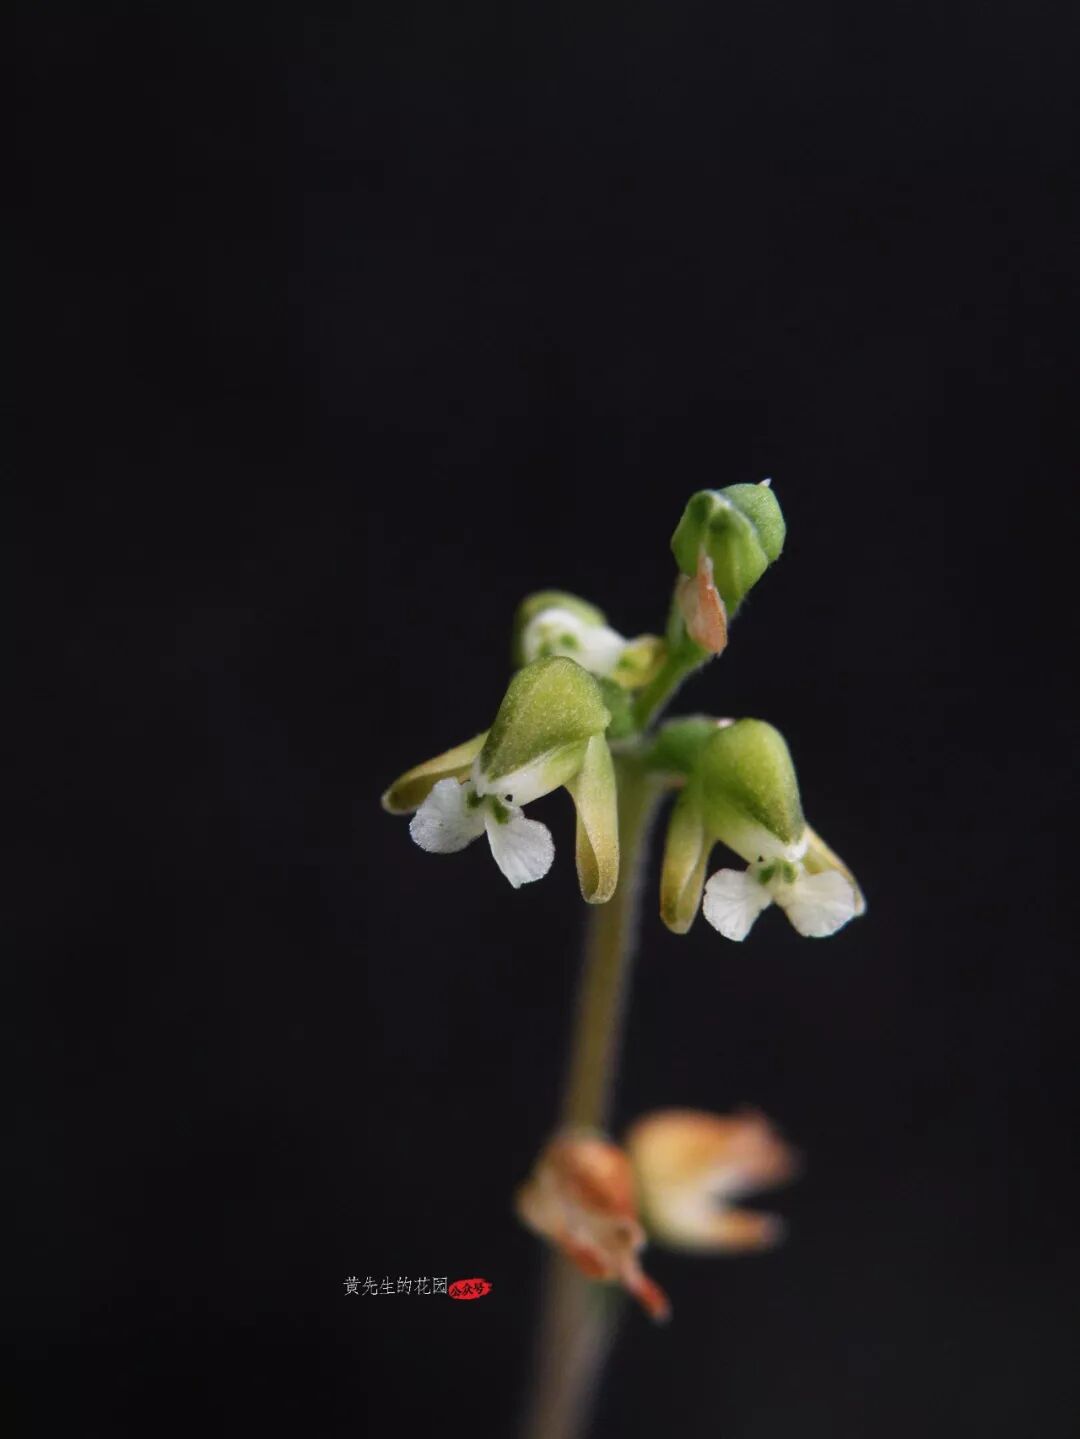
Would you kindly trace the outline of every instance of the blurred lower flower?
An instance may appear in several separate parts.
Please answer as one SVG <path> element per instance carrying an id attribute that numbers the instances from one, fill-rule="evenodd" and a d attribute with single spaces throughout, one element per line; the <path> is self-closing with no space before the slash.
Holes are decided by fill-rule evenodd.
<path id="1" fill-rule="evenodd" d="M 632 1170 L 626 1153 L 613 1143 L 587 1131 L 566 1131 L 556 1136 L 541 1153 L 530 1179 L 517 1191 L 515 1206 L 519 1217 L 533 1231 L 553 1244 L 589 1279 L 620 1283 L 656 1322 L 664 1322 L 671 1316 L 666 1294 L 642 1272 L 638 1257 L 647 1240 L 637 1214 Z"/>
<path id="2" fill-rule="evenodd" d="M 736 1207 L 730 1202 L 789 1181 L 799 1169 L 797 1156 L 760 1112 L 748 1110 L 727 1116 L 692 1110 L 671 1109 L 646 1115 L 634 1125 L 625 1140 L 638 1191 L 643 1220 L 651 1237 L 670 1247 L 701 1252 L 728 1252 L 767 1249 L 781 1240 L 784 1232 L 783 1221 L 777 1216 Z"/>

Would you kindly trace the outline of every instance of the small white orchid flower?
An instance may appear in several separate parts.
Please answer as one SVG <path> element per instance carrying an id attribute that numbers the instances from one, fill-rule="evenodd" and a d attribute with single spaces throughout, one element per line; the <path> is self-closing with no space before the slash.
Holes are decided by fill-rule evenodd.
<path id="1" fill-rule="evenodd" d="M 745 938 L 758 915 L 773 902 L 783 909 L 794 928 L 805 937 L 826 937 L 836 932 L 861 912 L 859 896 L 853 884 L 838 869 L 809 874 L 801 864 L 784 859 L 756 862 L 743 871 L 720 869 L 705 884 L 702 907 L 705 919 L 728 939 L 739 941 Z"/>
<path id="2" fill-rule="evenodd" d="M 528 597 L 519 608 L 515 632 L 515 657 L 519 663 L 527 664 L 539 658 L 557 656 L 571 658 L 596 677 L 611 681 L 625 689 L 639 688 L 649 682 L 659 670 L 666 652 L 665 644 L 658 636 L 644 635 L 629 640 L 607 624 L 602 611 L 576 596 L 558 591 L 544 591 Z"/>
<path id="3" fill-rule="evenodd" d="M 550 832 L 544 824 L 524 817 L 521 806 L 510 802 L 510 796 L 483 795 L 478 791 L 475 781 L 460 782 L 454 779 L 443 779 L 436 783 L 410 823 L 410 834 L 421 849 L 433 853 L 452 853 L 462 849 L 485 832 L 496 864 L 514 888 L 542 878 L 553 863 L 554 845 Z"/>
<path id="4" fill-rule="evenodd" d="M 614 770 L 604 732 L 610 719 L 595 679 L 573 660 L 557 657 L 538 660 L 519 671 L 512 680 L 490 731 L 403 775 L 384 795 L 384 806 L 396 814 L 416 809 L 409 831 L 420 848 L 433 853 L 455 853 L 485 833 L 497 866 L 515 889 L 544 877 L 553 862 L 554 846 L 548 827 L 523 815 L 523 806 L 562 786 L 570 792 L 577 809 L 577 863 L 583 895 L 590 902 L 604 902 L 613 894 L 618 875 L 617 803 Z"/>
<path id="5" fill-rule="evenodd" d="M 774 728 L 758 720 L 741 720 L 717 730 L 701 747 L 689 779 L 675 807 L 669 827 L 661 885 L 661 912 L 667 926 L 680 934 L 689 929 L 701 900 L 705 919 L 728 939 L 742 941 L 763 909 L 776 902 L 797 931 L 808 938 L 830 936 L 865 910 L 865 901 L 850 871 L 804 822 L 793 765 L 784 739 Z M 720 840 L 748 862 L 747 870 L 721 869 L 704 883 L 709 855 Z"/>
<path id="6" fill-rule="evenodd" d="M 522 648 L 526 661 L 545 656 L 560 655 L 574 659 L 593 674 L 607 678 L 613 678 L 619 661 L 629 642 L 615 630 L 603 623 L 590 623 L 566 607 L 555 606 L 541 611 L 530 620 L 522 634 Z"/>

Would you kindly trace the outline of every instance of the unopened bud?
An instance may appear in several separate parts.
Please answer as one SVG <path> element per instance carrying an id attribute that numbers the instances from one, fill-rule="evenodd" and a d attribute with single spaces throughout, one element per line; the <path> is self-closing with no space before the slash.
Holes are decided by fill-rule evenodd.
<path id="1" fill-rule="evenodd" d="M 681 574 L 702 584 L 702 555 L 711 563 L 711 580 L 730 619 L 745 596 L 781 552 L 785 536 L 784 520 L 776 497 L 769 485 L 739 484 L 720 490 L 701 490 L 691 498 L 672 538 L 672 549 Z"/>

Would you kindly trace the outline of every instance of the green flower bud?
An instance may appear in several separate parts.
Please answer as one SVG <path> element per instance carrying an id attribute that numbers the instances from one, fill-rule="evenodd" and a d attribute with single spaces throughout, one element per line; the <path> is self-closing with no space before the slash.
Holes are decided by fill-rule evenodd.
<path id="1" fill-rule="evenodd" d="M 771 488 L 766 484 L 736 484 L 721 490 L 701 490 L 690 499 L 670 544 L 682 575 L 693 578 L 699 574 L 699 558 L 703 552 L 712 565 L 712 580 L 730 618 L 744 597 L 782 550 L 786 529 L 780 508 Z"/>

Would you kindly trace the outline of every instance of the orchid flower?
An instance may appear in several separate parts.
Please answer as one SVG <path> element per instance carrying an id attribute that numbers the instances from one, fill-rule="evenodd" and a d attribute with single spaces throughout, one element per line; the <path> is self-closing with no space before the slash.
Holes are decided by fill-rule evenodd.
<path id="1" fill-rule="evenodd" d="M 645 1232 L 638 1218 L 632 1169 L 624 1151 L 609 1141 L 589 1132 L 570 1130 L 557 1135 L 541 1153 L 530 1179 L 518 1190 L 515 1206 L 519 1217 L 529 1228 L 555 1245 L 590 1280 L 619 1282 L 656 1322 L 668 1319 L 671 1309 L 665 1293 L 642 1272 L 638 1257 L 646 1242 Z"/>
<path id="2" fill-rule="evenodd" d="M 731 1202 L 789 1181 L 798 1169 L 798 1158 L 761 1113 L 751 1110 L 724 1116 L 693 1110 L 672 1109 L 651 1113 L 634 1124 L 625 1141 L 637 1183 L 643 1218 L 650 1236 L 669 1247 L 700 1252 L 729 1252 L 766 1249 L 776 1244 L 784 1235 L 784 1224 L 777 1216 L 735 1206 Z"/>
<path id="3" fill-rule="evenodd" d="M 670 820 L 661 881 L 661 915 L 670 929 L 682 934 L 691 926 L 700 901 L 706 920 L 730 940 L 742 941 L 761 912 L 776 902 L 799 933 L 809 937 L 829 936 L 866 910 L 864 898 L 850 871 L 804 821 L 791 755 L 781 734 L 763 721 L 744 719 L 715 729 L 701 746 Z M 720 869 L 705 883 L 704 877 L 712 849 L 719 840 L 748 862 L 746 870 Z"/>
<path id="4" fill-rule="evenodd" d="M 396 814 L 415 810 L 409 834 L 421 849 L 438 854 L 455 853 L 485 833 L 495 862 L 514 889 L 544 877 L 553 862 L 554 844 L 547 826 L 523 815 L 524 806 L 560 787 L 568 789 L 577 809 L 577 863 L 583 896 L 592 903 L 605 902 L 613 893 L 618 877 L 617 805 L 614 772 L 605 733 L 610 717 L 595 678 L 572 659 L 553 657 L 537 660 L 515 673 L 490 730 L 405 773 L 383 796 L 384 807 Z"/>

